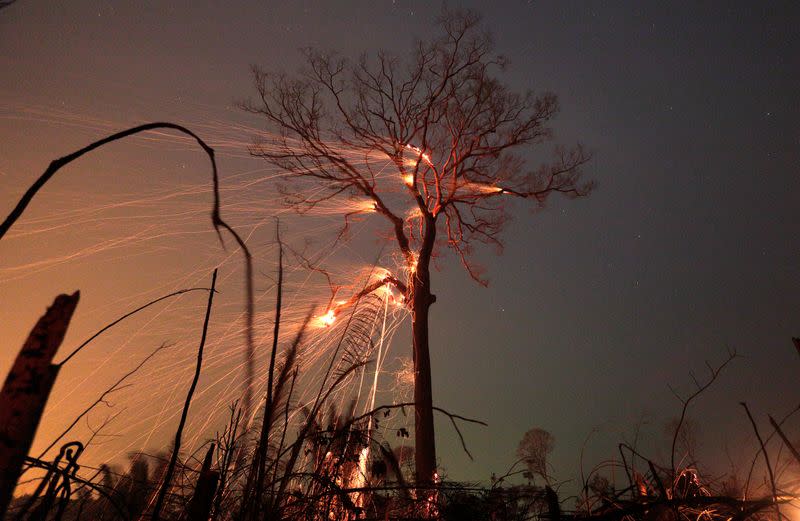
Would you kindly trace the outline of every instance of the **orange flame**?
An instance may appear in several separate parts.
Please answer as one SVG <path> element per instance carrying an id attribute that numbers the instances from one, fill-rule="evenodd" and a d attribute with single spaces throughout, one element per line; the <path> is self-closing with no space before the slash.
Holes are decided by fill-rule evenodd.
<path id="1" fill-rule="evenodd" d="M 364 200 L 359 203 L 359 211 L 365 213 L 377 212 L 377 205 L 375 201 L 369 200 Z"/>
<path id="2" fill-rule="evenodd" d="M 319 322 L 321 327 L 328 327 L 332 326 L 336 319 L 336 315 L 333 309 L 329 309 L 326 314 L 318 317 Z"/>
<path id="3" fill-rule="evenodd" d="M 422 151 L 421 149 L 410 144 L 406 144 L 405 148 L 415 153 L 417 157 L 413 159 L 407 160 L 406 163 L 412 166 L 416 165 L 418 159 L 420 159 L 430 167 L 433 167 L 433 165 L 429 154 Z"/>

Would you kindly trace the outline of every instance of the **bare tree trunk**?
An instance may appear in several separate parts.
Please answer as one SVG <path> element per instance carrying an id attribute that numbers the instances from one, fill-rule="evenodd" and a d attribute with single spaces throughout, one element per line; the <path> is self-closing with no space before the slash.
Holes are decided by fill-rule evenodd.
<path id="1" fill-rule="evenodd" d="M 424 486 L 433 484 L 436 467 L 435 436 L 433 414 L 431 371 L 429 345 L 429 308 L 436 298 L 430 292 L 429 258 L 420 258 L 413 280 L 412 329 L 413 341 L 413 358 L 415 374 L 414 383 L 415 423 L 415 463 L 417 483 Z"/>
<path id="2" fill-rule="evenodd" d="M 415 297 L 412 323 L 415 376 L 414 385 L 415 419 L 415 464 L 417 476 L 417 482 L 422 485 L 431 484 L 436 469 L 435 438 L 433 418 L 431 373 L 429 349 L 428 312 L 429 302 L 419 294 Z"/>
<path id="3" fill-rule="evenodd" d="M 60 366 L 51 363 L 62 342 L 79 299 L 79 291 L 71 295 L 59 295 L 33 328 L 9 373 L 0 394 L 0 519 L 5 515 L 24 461 L 28 453 Z"/>

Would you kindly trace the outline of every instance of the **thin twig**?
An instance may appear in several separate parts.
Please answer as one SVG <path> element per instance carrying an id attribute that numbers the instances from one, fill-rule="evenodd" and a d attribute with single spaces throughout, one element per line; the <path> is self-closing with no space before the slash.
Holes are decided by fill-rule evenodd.
<path id="1" fill-rule="evenodd" d="M 710 372 L 710 376 L 708 380 L 705 384 L 701 385 L 695 380 L 698 389 L 687 398 L 682 398 L 673 391 L 676 397 L 681 401 L 683 405 L 679 421 L 677 425 L 672 439 L 671 456 L 671 470 L 673 481 L 673 490 L 674 488 L 676 470 L 675 465 L 675 453 L 678 437 L 687 413 L 690 403 L 712 385 L 724 368 L 737 356 L 735 351 L 729 351 L 727 359 L 721 364 L 714 369 L 707 361 L 706 364 Z"/>
<path id="2" fill-rule="evenodd" d="M 750 481 L 751 481 L 760 450 L 759 448 L 753 456 L 747 476 L 744 488 L 744 492 L 745 498 L 748 494 Z M 782 425 L 791 417 L 800 411 L 800 404 L 783 416 L 783 418 L 778 423 L 778 425 Z M 777 432 L 773 430 L 765 439 L 765 443 L 768 443 Z"/>
<path id="3" fill-rule="evenodd" d="M 757 425 L 746 403 L 740 401 L 740 405 L 744 408 L 752 426 L 755 434 L 760 445 L 761 450 L 764 457 L 769 476 L 771 486 L 772 490 L 773 502 L 775 502 L 775 506 L 778 519 L 781 519 L 781 514 L 779 505 L 776 501 L 778 497 L 777 493 L 777 489 L 771 464 L 762 438 L 757 427 Z"/>
<path id="4" fill-rule="evenodd" d="M 157 303 L 169 298 L 193 291 L 210 291 L 209 288 L 196 287 L 194 288 L 182 289 L 155 299 L 123 315 L 105 326 L 90 337 L 73 350 L 64 360 L 56 365 L 62 366 L 66 363 L 86 346 L 106 331 L 113 327 L 127 318 Z"/>
<path id="5" fill-rule="evenodd" d="M 448 417 L 459 437 L 463 449 L 468 456 L 473 459 L 471 454 L 468 449 L 462 434 L 455 420 L 459 420 L 485 426 L 489 425 L 485 422 L 451 413 L 439 407 L 433 406 L 432 409 L 437 412 L 441 413 Z M 382 410 L 389 410 L 415 406 L 415 402 L 406 402 L 397 404 L 380 406 L 368 412 L 356 417 L 351 418 L 346 425 L 350 425 L 375 414 Z"/>
<path id="6" fill-rule="evenodd" d="M 162 344 L 147 356 L 134 368 L 119 379 L 111 386 L 107 389 L 88 407 L 75 418 L 71 424 L 40 453 L 39 458 L 43 458 L 45 454 L 57 444 L 77 423 L 95 407 L 105 399 L 105 397 L 114 392 L 121 389 L 120 386 L 126 379 L 134 374 L 140 369 L 154 356 L 163 349 L 170 346 L 166 344 Z"/>
<path id="7" fill-rule="evenodd" d="M 154 521 L 158 521 L 166 494 L 170 486 L 170 482 L 172 478 L 180 449 L 182 433 L 188 414 L 188 410 L 200 375 L 202 364 L 203 351 L 206 340 L 217 275 L 217 269 L 215 269 L 212 276 L 211 290 L 209 293 L 208 301 L 197 358 L 195 371 L 193 379 L 187 395 L 176 434 L 172 453 L 153 511 L 151 518 Z"/>
<path id="8" fill-rule="evenodd" d="M 794 446 L 788 439 L 778 424 L 771 415 L 768 415 L 769 420 L 775 431 L 779 436 L 798 462 L 800 462 L 800 454 Z"/>

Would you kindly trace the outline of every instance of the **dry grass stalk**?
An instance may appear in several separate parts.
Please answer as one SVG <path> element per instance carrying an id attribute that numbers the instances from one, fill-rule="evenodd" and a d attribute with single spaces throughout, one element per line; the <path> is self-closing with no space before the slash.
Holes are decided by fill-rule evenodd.
<path id="1" fill-rule="evenodd" d="M 217 269 L 215 269 L 212 276 L 211 290 L 209 293 L 207 307 L 203 326 L 201 339 L 198 350 L 195 371 L 192 382 L 188 391 L 175 438 L 172 453 L 151 517 L 152 521 L 158 521 L 166 494 L 170 486 L 181 445 L 182 434 L 188 414 L 194 392 L 198 382 L 202 366 L 203 352 L 207 336 L 208 327 L 215 289 L 217 276 Z"/>

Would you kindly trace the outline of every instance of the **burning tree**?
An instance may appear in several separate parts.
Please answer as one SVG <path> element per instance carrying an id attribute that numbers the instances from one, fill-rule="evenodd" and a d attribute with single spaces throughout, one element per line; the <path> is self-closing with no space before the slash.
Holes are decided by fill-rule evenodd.
<path id="1" fill-rule="evenodd" d="M 337 313 L 366 294 L 384 287 L 398 293 L 412 315 L 415 421 L 415 461 L 418 484 L 430 484 L 435 478 L 436 466 L 429 344 L 429 308 L 437 299 L 431 291 L 430 261 L 450 249 L 475 282 L 487 284 L 470 255 L 477 244 L 501 246 L 499 235 L 506 221 L 509 198 L 529 199 L 541 204 L 554 192 L 576 197 L 588 193 L 589 185 L 581 183 L 579 168 L 589 159 L 580 146 L 570 149 L 556 147 L 555 160 L 530 171 L 517 153 L 530 145 L 540 145 L 552 139 L 548 125 L 559 108 L 554 94 L 515 93 L 496 77 L 507 61 L 493 52 L 492 38 L 481 28 L 479 15 L 469 12 L 445 12 L 438 22 L 442 35 L 430 41 L 417 42 L 408 61 L 385 52 L 351 61 L 312 49 L 305 52 L 307 70 L 293 77 L 253 68 L 259 99 L 241 104 L 245 110 L 264 117 L 274 133 L 255 144 L 250 152 L 283 169 L 291 183 L 289 203 L 302 211 L 341 197 L 361 197 L 363 204 L 345 213 L 343 233 L 355 213 L 375 213 L 385 218 L 405 268 L 400 275 L 387 272 L 356 294 L 330 308 L 324 320 L 333 321 Z"/>

